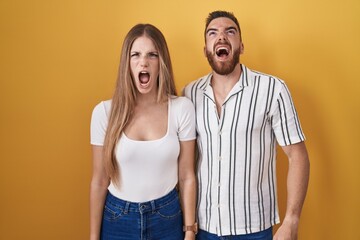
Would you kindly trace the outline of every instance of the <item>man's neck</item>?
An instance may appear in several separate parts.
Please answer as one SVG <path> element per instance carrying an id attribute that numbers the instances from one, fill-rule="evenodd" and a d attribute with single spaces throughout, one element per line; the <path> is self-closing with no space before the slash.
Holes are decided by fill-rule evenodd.
<path id="1" fill-rule="evenodd" d="M 239 65 L 238 63 L 237 65 L 231 73 L 227 75 L 221 75 L 214 72 L 213 73 L 211 81 L 211 85 L 214 90 L 222 95 L 227 95 L 238 81 L 242 72 L 240 63 Z"/>

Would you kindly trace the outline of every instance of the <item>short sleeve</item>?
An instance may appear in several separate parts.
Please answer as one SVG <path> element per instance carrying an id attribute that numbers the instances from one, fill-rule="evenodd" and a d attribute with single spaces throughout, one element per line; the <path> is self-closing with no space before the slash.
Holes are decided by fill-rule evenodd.
<path id="1" fill-rule="evenodd" d="M 178 97 L 181 102 L 180 107 L 178 113 L 179 124 L 178 127 L 178 136 L 180 141 L 184 141 L 193 140 L 196 138 L 195 114 L 195 110 L 192 102 L 188 99 L 184 97 Z"/>
<path id="2" fill-rule="evenodd" d="M 276 100 L 275 105 L 275 109 L 272 114 L 272 126 L 278 142 L 280 146 L 285 146 L 293 144 L 304 141 L 305 137 L 301 127 L 299 119 L 294 105 L 289 91 L 285 83 L 282 83 L 282 88 L 281 86 L 280 92 Z"/>
<path id="3" fill-rule="evenodd" d="M 92 145 L 103 146 L 107 127 L 108 123 L 108 113 L 107 102 L 102 102 L 95 106 L 93 110 L 91 119 L 90 130 L 90 142 Z"/>

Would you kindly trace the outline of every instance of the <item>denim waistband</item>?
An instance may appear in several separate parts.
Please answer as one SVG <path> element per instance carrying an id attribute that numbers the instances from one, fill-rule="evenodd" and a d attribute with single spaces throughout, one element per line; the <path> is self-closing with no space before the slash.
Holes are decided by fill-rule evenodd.
<path id="1" fill-rule="evenodd" d="M 160 198 L 146 202 L 132 202 L 123 200 L 113 196 L 109 191 L 106 198 L 107 203 L 111 204 L 116 207 L 124 210 L 125 214 L 127 212 L 138 212 L 143 213 L 151 211 L 153 212 L 171 203 L 176 199 L 178 198 L 178 194 L 176 189 L 174 187 L 174 189 L 164 196 Z"/>

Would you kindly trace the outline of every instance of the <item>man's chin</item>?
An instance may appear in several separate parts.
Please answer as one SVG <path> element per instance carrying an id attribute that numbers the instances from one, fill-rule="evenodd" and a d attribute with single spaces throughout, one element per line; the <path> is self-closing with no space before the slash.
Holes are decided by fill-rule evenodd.
<path id="1" fill-rule="evenodd" d="M 214 72 L 220 75 L 227 75 L 233 72 L 235 68 L 239 62 L 240 52 L 240 48 L 234 52 L 234 55 L 229 58 L 228 61 L 218 61 L 215 56 L 212 55 L 211 52 L 206 51 L 206 55 L 209 63 Z"/>
<path id="2" fill-rule="evenodd" d="M 211 66 L 214 72 L 220 75 L 227 75 L 233 72 L 236 66 L 236 64 L 232 65 L 234 64 L 225 63 L 227 64 L 222 63 L 218 64 L 214 64 L 214 65 L 210 63 Z"/>

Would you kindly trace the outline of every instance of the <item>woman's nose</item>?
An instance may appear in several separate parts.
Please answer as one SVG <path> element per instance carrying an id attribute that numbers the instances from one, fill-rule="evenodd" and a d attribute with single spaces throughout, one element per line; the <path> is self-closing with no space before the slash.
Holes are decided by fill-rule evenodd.
<path id="1" fill-rule="evenodd" d="M 147 56 L 142 56 L 140 59 L 140 65 L 143 66 L 148 66 L 148 61 Z"/>

